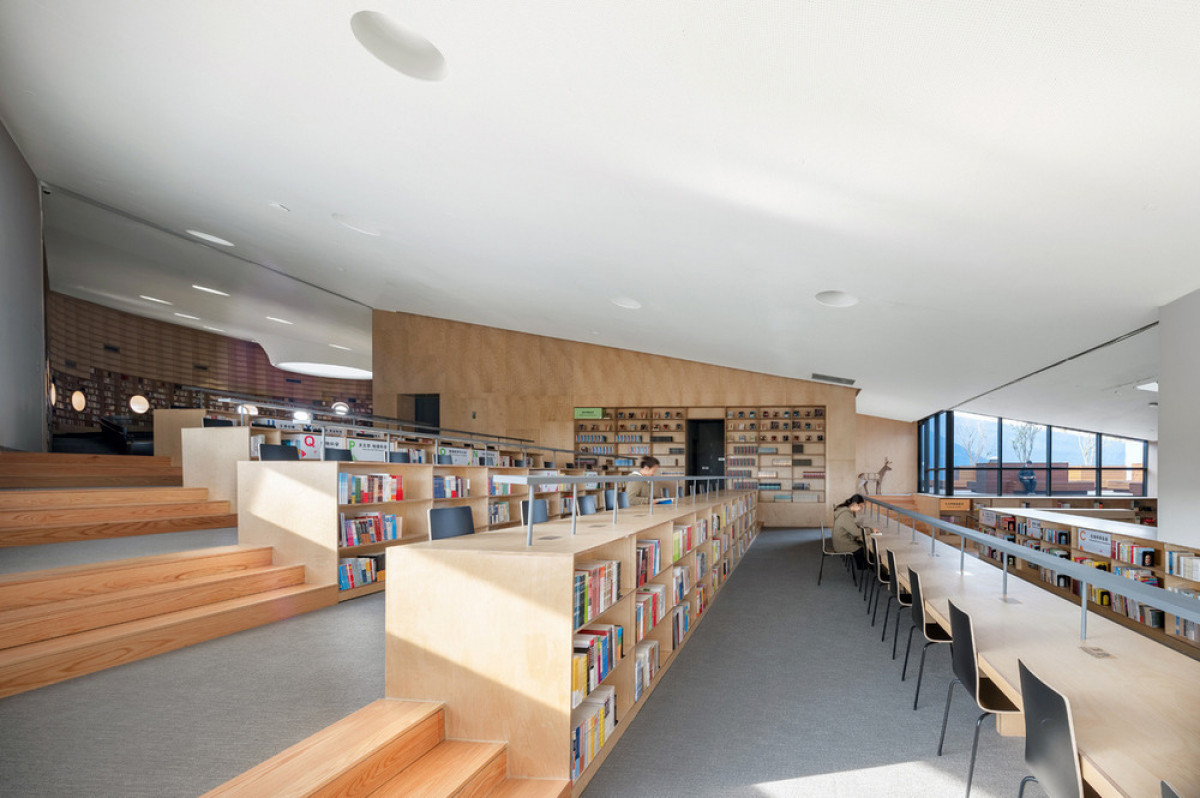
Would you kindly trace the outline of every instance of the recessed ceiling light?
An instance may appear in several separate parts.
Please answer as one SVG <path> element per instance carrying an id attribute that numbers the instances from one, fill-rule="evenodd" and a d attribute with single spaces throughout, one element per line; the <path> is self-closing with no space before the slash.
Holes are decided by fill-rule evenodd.
<path id="1" fill-rule="evenodd" d="M 382 232 L 378 225 L 370 221 L 364 219 L 353 217 L 339 213 L 333 213 L 332 218 L 337 222 L 350 229 L 368 236 L 376 237 L 380 236 Z"/>
<path id="2" fill-rule="evenodd" d="M 275 364 L 278 369 L 314 376 L 347 379 L 372 379 L 372 372 L 362 369 L 339 365 L 310 362 L 283 362 Z"/>
<path id="3" fill-rule="evenodd" d="M 344 346 L 335 344 L 329 344 L 330 347 L 340 350 L 347 351 L 353 351 L 348 347 Z"/>
<path id="4" fill-rule="evenodd" d="M 856 305 L 859 301 L 857 297 L 844 291 L 835 290 L 821 291 L 815 295 L 816 300 L 821 304 L 831 307 L 836 307 L 841 308 Z"/>
<path id="5" fill-rule="evenodd" d="M 215 332 L 225 333 L 225 330 L 218 328 L 206 325 L 204 325 L 203 329 Z"/>
<path id="6" fill-rule="evenodd" d="M 351 17 L 351 28 L 354 36 L 367 51 L 386 65 L 403 74 L 420 80 L 435 81 L 443 79 L 446 74 L 446 63 L 443 54 L 429 41 L 419 34 L 402 26 L 381 13 L 373 11 L 360 11 Z"/>
<path id="7" fill-rule="evenodd" d="M 640 309 L 642 305 L 639 301 L 627 296 L 612 297 L 611 302 L 619 307 L 632 310 Z"/>
<path id="8" fill-rule="evenodd" d="M 279 318 L 275 317 L 267 316 L 266 319 L 279 323 L 284 324 L 291 325 L 295 323 L 293 322 Z"/>
<path id="9" fill-rule="evenodd" d="M 339 401 L 332 404 L 331 408 L 334 413 L 338 415 L 345 415 L 349 413 L 350 407 L 348 403 Z"/>
<path id="10" fill-rule="evenodd" d="M 228 247 L 234 247 L 233 243 L 223 238 L 204 232 L 188 229 L 186 232 L 190 235 L 207 242 Z"/>
<path id="11" fill-rule="evenodd" d="M 290 208 L 280 203 L 276 202 L 269 202 L 269 206 L 275 209 L 285 212 L 290 212 Z"/>
<path id="12" fill-rule="evenodd" d="M 208 293 L 226 297 L 230 297 L 230 294 L 226 292 L 211 288 L 195 284 L 191 286 L 197 290 Z"/>
<path id="13" fill-rule="evenodd" d="M 1142 384 L 1135 386 L 1139 390 L 1155 392 L 1158 392 L 1159 388 L 1157 380 L 1155 380 Z"/>
<path id="14" fill-rule="evenodd" d="M 193 315 L 177 312 L 173 314 L 176 315 L 175 316 L 191 320 L 199 320 L 199 318 Z"/>
<path id="15" fill-rule="evenodd" d="M 306 422 L 311 420 L 312 416 L 310 412 L 302 410 L 298 410 L 293 412 L 293 420 L 300 422 Z"/>
<path id="16" fill-rule="evenodd" d="M 167 305 L 173 305 L 173 303 L 169 301 L 161 299 L 146 295 L 139 295 L 139 298 L 152 302 Z"/>

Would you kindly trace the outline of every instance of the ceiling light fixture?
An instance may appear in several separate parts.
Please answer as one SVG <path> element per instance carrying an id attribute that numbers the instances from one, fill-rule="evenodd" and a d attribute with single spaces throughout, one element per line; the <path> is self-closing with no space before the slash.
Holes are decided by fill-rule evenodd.
<path id="1" fill-rule="evenodd" d="M 267 204 L 273 208 L 285 212 L 290 212 L 290 208 L 280 203 L 276 202 L 271 202 Z"/>
<path id="2" fill-rule="evenodd" d="M 208 293 L 226 297 L 230 297 L 229 293 L 215 289 L 195 284 L 191 286 L 197 290 Z"/>
<path id="3" fill-rule="evenodd" d="M 376 237 L 380 236 L 382 232 L 381 228 L 374 223 L 364 219 L 352 217 L 341 213 L 333 213 L 332 218 L 340 224 L 350 229 L 365 235 Z"/>
<path id="4" fill-rule="evenodd" d="M 642 308 L 642 304 L 638 301 L 628 296 L 618 296 L 612 298 L 610 301 L 615 305 L 624 309 L 635 310 Z"/>
<path id="5" fill-rule="evenodd" d="M 234 247 L 233 243 L 223 238 L 207 233 L 195 230 L 189 229 L 186 232 L 190 235 L 207 242 L 226 247 Z"/>
<path id="6" fill-rule="evenodd" d="M 288 325 L 292 325 L 295 323 L 281 318 L 267 316 L 266 319 L 279 323 Z"/>
<path id="7" fill-rule="evenodd" d="M 193 315 L 177 312 L 175 312 L 174 315 L 181 318 L 192 320 L 199 320 L 199 317 Z"/>
<path id="8" fill-rule="evenodd" d="M 72 393 L 70 402 L 73 409 L 78 412 L 83 412 L 87 406 L 87 398 L 83 391 L 77 390 Z"/>
<path id="9" fill-rule="evenodd" d="M 131 410 L 136 414 L 140 415 L 146 413 L 150 408 L 150 404 L 148 400 L 145 396 L 139 394 L 131 397 L 128 403 Z"/>
<path id="10" fill-rule="evenodd" d="M 225 330 L 207 325 L 203 325 L 203 329 L 215 332 L 224 333 Z"/>
<path id="11" fill-rule="evenodd" d="M 302 410 L 298 410 L 293 412 L 293 420 L 300 422 L 306 422 L 312 420 L 312 415 L 310 412 Z"/>
<path id="12" fill-rule="evenodd" d="M 276 367 L 284 370 L 307 375 L 333 378 L 366 380 L 372 378 L 372 371 L 342 365 L 297 361 L 276 363 Z"/>
<path id="13" fill-rule="evenodd" d="M 816 293 L 815 298 L 820 304 L 831 307 L 842 308 L 856 305 L 859 301 L 857 297 L 844 291 L 836 290 L 829 290 Z"/>
<path id="14" fill-rule="evenodd" d="M 1158 392 L 1159 388 L 1157 380 L 1155 380 L 1134 386 L 1139 390 L 1154 392 Z"/>
<path id="15" fill-rule="evenodd" d="M 144 300 L 169 306 L 174 304 L 172 302 L 146 295 L 139 295 L 139 299 L 140 298 Z"/>
<path id="16" fill-rule="evenodd" d="M 331 408 L 334 413 L 341 416 L 349 413 L 350 408 L 348 403 L 339 401 L 332 404 Z"/>
<path id="17" fill-rule="evenodd" d="M 359 11 L 352 16 L 350 22 L 353 35 L 369 53 L 389 67 L 407 76 L 421 80 L 440 81 L 446 76 L 446 64 L 444 56 L 429 40 L 417 33 L 402 26 L 381 13 L 373 11 Z"/>
<path id="18" fill-rule="evenodd" d="M 345 351 L 353 351 L 348 347 L 332 343 L 328 345 L 332 348 Z"/>

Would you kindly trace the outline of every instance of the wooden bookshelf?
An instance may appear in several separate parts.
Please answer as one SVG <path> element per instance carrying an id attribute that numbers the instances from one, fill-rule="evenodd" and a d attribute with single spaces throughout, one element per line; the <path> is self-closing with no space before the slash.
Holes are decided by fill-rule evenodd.
<path id="1" fill-rule="evenodd" d="M 576 408 L 576 416 L 580 415 L 580 411 L 597 410 L 603 414 L 597 418 L 575 418 L 575 464 L 581 467 L 627 472 L 637 467 L 638 461 L 645 455 L 655 456 L 660 462 L 659 476 L 685 475 L 687 465 L 687 409 L 683 407 L 645 407 Z"/>
<path id="2" fill-rule="evenodd" d="M 735 479 L 735 488 L 752 487 L 756 479 L 760 501 L 765 504 L 806 502 L 824 505 L 827 497 L 825 406 L 745 406 L 725 409 L 727 473 Z"/>
<path id="3" fill-rule="evenodd" d="M 388 555 L 388 571 L 402 588 L 388 591 L 386 695 L 391 698 L 419 696 L 472 710 L 447 715 L 448 737 L 508 740 L 510 776 L 559 779 L 571 777 L 573 721 L 572 678 L 573 640 L 580 629 L 606 623 L 623 627 L 621 656 L 591 696 L 614 690 L 616 726 L 574 782 L 573 794 L 578 796 L 658 684 L 759 531 L 755 492 L 728 492 L 717 500 L 658 506 L 652 516 L 646 506 L 620 511 L 615 526 L 610 515 L 582 518 L 573 537 L 567 519 L 535 526 L 534 545 L 526 548 L 524 529 L 391 548 Z M 636 641 L 638 542 L 658 541 L 661 557 L 658 569 L 647 575 L 646 584 L 661 586 L 668 602 L 661 621 Z M 617 593 L 613 601 L 580 626 L 575 610 L 576 572 L 590 563 L 617 562 Z M 637 645 L 652 641 L 658 644 L 659 661 L 655 676 L 635 700 L 634 689 L 638 676 Z M 692 546 L 675 557 L 676 529 L 691 527 Z M 674 592 L 676 567 L 687 570 L 689 583 L 681 599 Z M 676 634 L 675 611 L 688 615 L 687 631 Z"/>
<path id="4" fill-rule="evenodd" d="M 1159 540 L 1154 527 L 1093 516 L 1075 515 L 1059 510 L 987 507 L 979 510 L 980 531 L 1109 572 L 1200 598 L 1200 564 L 1195 565 L 1186 558 L 1200 556 L 1200 550 Z M 1192 656 L 1200 658 L 1200 642 L 1195 625 L 1147 605 L 1140 605 L 1106 591 L 1089 587 L 1089 609 Z M 1010 555 L 1010 571 L 1059 595 L 1078 599 L 1081 587 L 1079 581 L 1015 560 Z M 980 545 L 978 555 L 999 561 L 999 552 Z"/>

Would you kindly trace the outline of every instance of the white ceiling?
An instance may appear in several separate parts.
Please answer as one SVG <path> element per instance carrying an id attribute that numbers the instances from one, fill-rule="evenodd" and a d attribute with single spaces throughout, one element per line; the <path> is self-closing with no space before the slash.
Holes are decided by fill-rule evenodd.
<path id="1" fill-rule="evenodd" d="M 803 378 L 815 372 L 857 379 L 860 412 L 909 420 L 925 416 L 1152 322 L 1159 306 L 1199 288 L 1200 129 L 1200 5 L 1183 2 L 899 2 L 422 3 L 381 0 L 369 8 L 431 41 L 445 57 L 444 80 L 418 80 L 395 71 L 365 51 L 350 29 L 357 2 L 6 0 L 0 3 L 0 115 L 41 180 L 159 227 L 152 238 L 196 228 L 231 240 L 236 256 L 373 307 L 413 312 Z M 1090 373 L 1064 407 L 1068 425 L 1126 434 L 1145 426 L 1089 394 L 1120 376 Z M 127 252 L 134 267 L 159 260 L 163 249 L 184 250 L 194 274 L 216 262 L 212 248 L 180 242 Z M 998 393 L 991 412 L 1038 420 L 1041 398 Z M 125 293 L 123 258 L 113 258 L 95 279 L 95 290 Z M 861 297 L 852 309 L 824 308 L 812 296 L 830 288 Z M 1157 363 L 1112 362 L 1114 351 L 1091 368 L 1153 373 Z M 335 213 L 381 233 L 370 237 L 337 223 Z M 640 300 L 642 310 L 622 310 L 609 301 L 620 294 Z M 346 340 L 370 336 L 366 324 L 346 324 Z M 327 347 L 337 330 L 324 328 L 312 348 Z M 1134 348 L 1123 357 L 1156 358 L 1156 349 Z M 72 215 L 63 230 L 82 239 Z"/>

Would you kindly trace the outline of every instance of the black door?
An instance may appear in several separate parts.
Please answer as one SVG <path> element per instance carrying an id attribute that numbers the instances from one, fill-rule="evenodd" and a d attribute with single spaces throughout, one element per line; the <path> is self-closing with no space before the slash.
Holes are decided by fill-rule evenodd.
<path id="1" fill-rule="evenodd" d="M 687 422 L 688 434 L 687 474 L 699 476 L 724 476 L 725 470 L 724 419 L 712 419 L 710 420 L 691 420 Z M 704 489 L 701 485 L 698 489 L 703 493 Z"/>
<path id="2" fill-rule="evenodd" d="M 436 433 L 440 428 L 440 394 L 415 394 L 414 399 L 414 420 L 421 431 Z"/>

